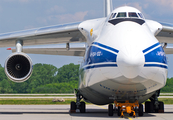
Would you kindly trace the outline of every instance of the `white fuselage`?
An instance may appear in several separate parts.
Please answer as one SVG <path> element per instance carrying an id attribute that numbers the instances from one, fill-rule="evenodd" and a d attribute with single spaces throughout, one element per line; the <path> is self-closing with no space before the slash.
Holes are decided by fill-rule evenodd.
<path id="1" fill-rule="evenodd" d="M 100 33 L 96 39 L 89 44 L 86 50 L 86 54 L 80 68 L 80 80 L 79 89 L 84 98 L 93 103 L 98 104 L 107 104 L 112 102 L 115 100 L 122 102 L 126 100 L 130 100 L 132 102 L 137 100 L 141 103 L 148 99 L 154 92 L 162 88 L 166 84 L 167 74 L 167 62 L 165 54 L 162 47 L 149 28 L 145 20 L 136 21 L 136 20 L 131 19 L 124 21 L 118 22 L 115 20 L 106 20 L 105 24 L 101 28 Z"/>

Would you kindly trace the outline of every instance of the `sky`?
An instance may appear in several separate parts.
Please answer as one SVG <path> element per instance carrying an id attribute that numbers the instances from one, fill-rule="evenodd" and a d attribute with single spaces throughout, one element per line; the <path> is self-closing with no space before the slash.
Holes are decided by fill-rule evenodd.
<path id="1" fill-rule="evenodd" d="M 103 17 L 103 0 L 0 0 L 0 33 L 3 33 L 16 31 L 35 28 L 53 25 L 63 24 L 73 22 L 83 21 L 91 19 L 99 18 Z M 173 25 L 173 0 L 113 0 L 113 7 L 114 9 L 118 7 L 127 5 L 135 7 L 141 11 L 144 15 L 146 19 L 149 19 L 161 22 L 172 23 Z M 52 55 L 37 55 L 29 54 L 29 55 L 33 61 L 33 64 L 40 63 L 52 64 L 58 68 L 66 64 L 73 63 L 78 65 L 82 61 L 82 57 L 75 57 Z M 7 57 L 11 54 L 11 51 L 7 51 L 6 48 L 0 48 L 0 63 L 3 67 Z M 173 77 L 173 55 L 167 55 L 168 59 L 168 77 Z"/>

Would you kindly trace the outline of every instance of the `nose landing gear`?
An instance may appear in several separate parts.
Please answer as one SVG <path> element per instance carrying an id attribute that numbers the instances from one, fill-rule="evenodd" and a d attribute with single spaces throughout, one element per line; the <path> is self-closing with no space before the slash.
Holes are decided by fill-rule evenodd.
<path id="1" fill-rule="evenodd" d="M 114 101 L 115 107 L 118 108 L 117 111 L 117 115 L 123 117 L 124 117 L 124 112 L 128 113 L 130 116 L 136 117 L 136 113 L 138 110 L 138 115 L 141 116 L 143 116 L 143 105 L 138 103 L 138 101 L 137 101 L 134 103 L 129 103 L 128 99 L 127 101 L 126 99 L 125 103 L 117 103 L 117 101 Z M 113 105 L 110 104 L 109 106 L 108 113 L 109 116 L 113 116 Z"/>
<path id="2" fill-rule="evenodd" d="M 76 92 L 77 90 L 76 98 L 76 102 L 73 101 L 71 102 L 70 113 L 75 113 L 77 109 L 80 110 L 80 113 L 85 113 L 86 109 L 86 107 L 85 102 L 81 101 L 83 102 L 80 102 L 83 97 L 77 89 Z"/>

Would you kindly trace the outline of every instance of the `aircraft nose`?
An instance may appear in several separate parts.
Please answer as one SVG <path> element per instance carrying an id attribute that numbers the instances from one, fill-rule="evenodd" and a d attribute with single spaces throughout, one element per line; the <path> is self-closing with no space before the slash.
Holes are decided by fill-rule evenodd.
<path id="1" fill-rule="evenodd" d="M 139 74 L 141 70 L 144 65 L 145 61 L 144 55 L 142 51 L 130 51 L 126 52 L 120 51 L 119 52 L 117 56 L 117 63 L 118 67 L 123 75 L 127 78 L 131 79 L 137 77 Z"/>

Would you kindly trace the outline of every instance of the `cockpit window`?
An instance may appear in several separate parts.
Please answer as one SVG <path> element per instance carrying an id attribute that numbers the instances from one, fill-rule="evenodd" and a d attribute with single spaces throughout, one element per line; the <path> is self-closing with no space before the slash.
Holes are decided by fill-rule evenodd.
<path id="1" fill-rule="evenodd" d="M 142 14 L 140 13 L 137 14 L 142 18 L 144 18 Z"/>
<path id="2" fill-rule="evenodd" d="M 138 15 L 134 12 L 130 12 L 128 13 L 129 17 L 134 17 L 138 18 Z"/>
<path id="3" fill-rule="evenodd" d="M 116 12 L 112 17 L 113 19 L 116 15 Z"/>
<path id="4" fill-rule="evenodd" d="M 109 19 L 111 19 L 115 17 L 116 15 L 116 13 L 112 13 Z"/>
<path id="5" fill-rule="evenodd" d="M 119 14 L 118 12 L 117 18 L 120 17 L 126 17 L 126 15 L 127 17 L 126 12 L 120 12 Z"/>

